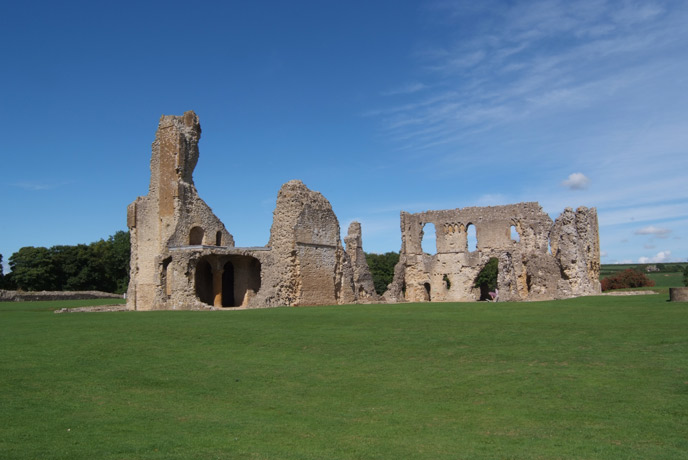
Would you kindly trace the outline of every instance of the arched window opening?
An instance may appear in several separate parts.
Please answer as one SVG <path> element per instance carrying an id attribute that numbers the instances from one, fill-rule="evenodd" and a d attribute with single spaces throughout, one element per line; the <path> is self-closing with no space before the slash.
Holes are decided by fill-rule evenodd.
<path id="1" fill-rule="evenodd" d="M 204 303 L 209 305 L 213 305 L 214 301 L 212 268 L 209 262 L 205 260 L 200 260 L 196 266 L 195 279 L 195 284 L 196 294 L 199 300 Z"/>
<path id="2" fill-rule="evenodd" d="M 189 244 L 193 246 L 198 245 L 202 245 L 203 243 L 204 231 L 201 227 L 196 226 L 191 229 L 190 234 L 189 240 Z"/>
<path id="3" fill-rule="evenodd" d="M 427 254 L 433 255 L 437 253 L 436 238 L 436 231 L 434 223 L 426 223 L 423 228 L 421 235 L 421 244 L 423 252 Z"/>
<path id="4" fill-rule="evenodd" d="M 469 223 L 466 228 L 467 236 L 467 250 L 470 252 L 476 251 L 478 242 L 477 239 L 477 233 L 475 225 Z"/>
<path id="5" fill-rule="evenodd" d="M 162 290 L 167 298 L 169 298 L 171 294 L 171 283 L 169 279 L 169 273 L 170 269 L 168 269 L 173 258 L 169 257 L 163 260 L 161 275 L 161 282 Z"/>
<path id="6" fill-rule="evenodd" d="M 515 225 L 511 225 L 510 228 L 510 237 L 513 242 L 520 242 L 520 235 Z"/>
<path id="7" fill-rule="evenodd" d="M 494 296 L 489 293 L 493 293 L 496 297 L 497 291 L 498 270 L 499 260 L 493 256 L 481 270 L 476 277 L 474 283 L 474 287 L 480 289 L 480 294 L 478 300 L 492 300 Z"/>
<path id="8" fill-rule="evenodd" d="M 216 246 L 221 246 L 222 244 L 222 232 L 220 231 L 219 230 L 216 234 Z"/>

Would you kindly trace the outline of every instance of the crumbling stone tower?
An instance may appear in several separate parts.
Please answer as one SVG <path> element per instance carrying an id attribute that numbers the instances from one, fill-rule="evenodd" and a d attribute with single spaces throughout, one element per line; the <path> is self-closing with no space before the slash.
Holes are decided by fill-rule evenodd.
<path id="1" fill-rule="evenodd" d="M 201 133 L 198 117 L 191 111 L 181 116 L 161 116 L 152 150 L 150 191 L 128 206 L 127 221 L 131 236 L 131 262 L 127 306 L 133 310 L 218 308 L 337 304 L 371 300 L 375 298 L 374 290 L 366 281 L 371 277 L 364 259 L 360 259 L 358 251 L 353 262 L 341 244 L 339 223 L 329 203 L 320 193 L 311 191 L 299 181 L 289 181 L 279 192 L 268 246 L 255 248 L 237 248 L 232 236 L 206 203 L 197 194 L 192 175 L 199 157 L 198 144 Z M 361 247 L 359 226 L 357 235 L 352 236 L 353 244 Z"/>

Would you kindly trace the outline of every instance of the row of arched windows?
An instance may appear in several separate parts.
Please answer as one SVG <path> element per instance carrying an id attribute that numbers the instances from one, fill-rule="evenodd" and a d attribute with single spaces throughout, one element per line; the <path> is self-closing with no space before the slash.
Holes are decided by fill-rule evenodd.
<path id="1" fill-rule="evenodd" d="M 423 252 L 429 254 L 437 254 L 436 239 L 436 229 L 434 223 L 426 223 L 423 228 L 423 237 L 421 241 L 421 244 Z M 469 223 L 466 228 L 467 238 L 467 251 L 472 252 L 477 250 L 477 234 L 475 225 Z M 510 237 L 513 242 L 520 242 L 520 236 L 515 225 L 510 225 Z"/>

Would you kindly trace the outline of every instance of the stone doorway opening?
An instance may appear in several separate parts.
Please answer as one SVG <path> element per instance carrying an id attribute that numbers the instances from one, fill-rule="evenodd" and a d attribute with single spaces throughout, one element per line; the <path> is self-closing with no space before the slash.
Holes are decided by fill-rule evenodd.
<path id="1" fill-rule="evenodd" d="M 248 302 L 259 290 L 261 286 L 261 265 L 259 260 L 253 257 L 247 256 L 236 255 L 225 258 L 222 268 L 222 307 L 231 307 L 246 306 Z"/>
<path id="2" fill-rule="evenodd" d="M 202 259 L 197 263 L 195 274 L 195 287 L 196 295 L 201 302 L 212 306 L 214 301 L 213 284 L 213 268 L 208 260 Z"/>
<path id="3" fill-rule="evenodd" d="M 477 300 L 483 301 L 484 300 L 492 300 L 493 296 L 489 293 L 497 293 L 498 281 L 498 269 L 499 261 L 497 257 L 492 257 L 481 270 L 474 281 L 474 287 L 479 288 L 480 292 L 479 296 Z"/>
<path id="4" fill-rule="evenodd" d="M 246 306 L 251 298 L 257 294 L 261 285 L 261 265 L 259 260 L 253 257 L 240 255 L 232 255 L 230 256 L 205 256 L 197 262 L 195 273 L 195 292 L 198 299 L 208 305 L 227 308 L 231 307 Z"/>

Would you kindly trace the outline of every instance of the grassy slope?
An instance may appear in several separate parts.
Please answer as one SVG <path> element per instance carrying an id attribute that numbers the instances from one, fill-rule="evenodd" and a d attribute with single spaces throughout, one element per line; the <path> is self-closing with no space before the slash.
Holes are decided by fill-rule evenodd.
<path id="1" fill-rule="evenodd" d="M 65 303 L 0 303 L 0 458 L 138 459 L 283 458 L 428 458 L 687 458 L 688 446 L 688 305 L 666 302 L 666 296 L 580 298 L 560 302 L 433 304 L 289 308 L 227 312 L 184 312 L 51 314 Z"/>

